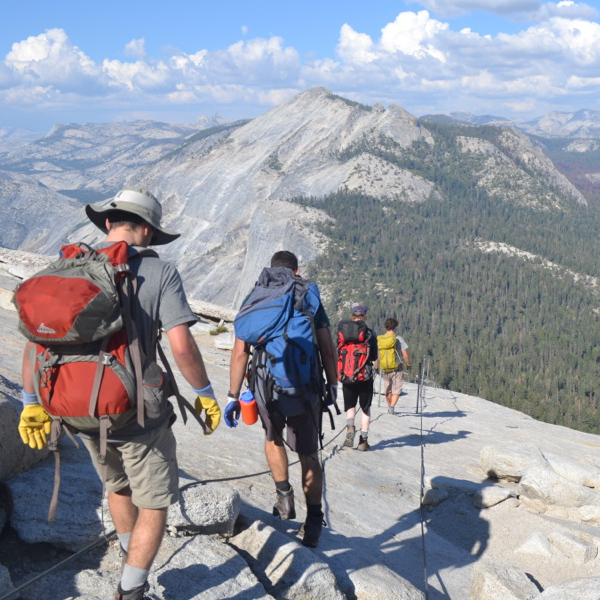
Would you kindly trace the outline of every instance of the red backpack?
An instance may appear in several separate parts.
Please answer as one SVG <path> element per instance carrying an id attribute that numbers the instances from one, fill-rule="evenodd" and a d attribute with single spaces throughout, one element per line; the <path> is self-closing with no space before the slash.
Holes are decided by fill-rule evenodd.
<path id="1" fill-rule="evenodd" d="M 59 259 L 21 284 L 17 289 L 13 299 L 18 311 L 20 332 L 34 344 L 29 355 L 35 391 L 39 402 L 53 419 L 49 448 L 54 451 L 58 466 L 57 444 L 65 423 L 67 432 L 98 432 L 100 443 L 99 462 L 104 464 L 108 432 L 135 421 L 144 426 L 145 416 L 157 418 L 169 395 L 176 395 L 185 422 L 184 407 L 204 426 L 189 403 L 179 393 L 170 367 L 159 344 L 157 348 L 168 377 L 155 361 L 148 362 L 141 349 L 133 315 L 133 301 L 137 288 L 135 275 L 130 269 L 128 244 L 123 240 L 95 251 L 85 244 L 62 246 Z M 48 520 L 53 519 L 58 490 L 56 484 Z M 132 257 L 158 256 L 153 250 L 142 250 Z"/>
<path id="2" fill-rule="evenodd" d="M 341 320 L 338 325 L 338 341 L 337 345 L 338 355 L 338 379 L 343 383 L 349 383 L 368 380 L 373 377 L 373 371 L 371 362 L 369 362 L 371 333 L 364 320 Z"/>

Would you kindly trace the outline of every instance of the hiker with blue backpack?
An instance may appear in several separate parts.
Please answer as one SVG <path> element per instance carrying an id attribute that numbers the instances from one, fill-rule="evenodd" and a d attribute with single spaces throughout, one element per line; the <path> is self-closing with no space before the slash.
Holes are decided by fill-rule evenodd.
<path id="1" fill-rule="evenodd" d="M 294 519 L 296 515 L 293 489 L 289 481 L 287 447 L 298 454 L 301 466 L 302 484 L 308 513 L 299 533 L 305 546 L 316 547 L 322 532 L 323 522 L 322 498 L 323 474 L 318 454 L 321 432 L 322 411 L 329 405 L 336 405 L 337 381 L 334 350 L 329 320 L 321 302 L 318 287 L 314 282 L 300 277 L 297 257 L 289 251 L 279 251 L 272 256 L 270 268 L 263 269 L 255 286 L 243 303 L 234 323 L 236 337 L 231 358 L 229 399 L 224 411 L 224 421 L 228 427 L 236 427 L 240 416 L 240 395 L 245 376 L 250 391 L 256 399 L 260 419 L 266 435 L 265 453 L 275 484 L 276 501 L 272 513 L 282 519 Z"/>
<path id="2" fill-rule="evenodd" d="M 362 410 L 359 442 L 356 449 L 360 451 L 369 451 L 368 434 L 370 422 L 370 413 L 374 390 L 374 373 L 377 368 L 378 353 L 376 333 L 366 325 L 367 308 L 364 304 L 354 303 L 351 308 L 351 318 L 341 320 L 338 325 L 338 340 L 337 349 L 339 378 L 342 383 L 344 406 L 346 413 L 346 437 L 341 447 L 354 447 L 356 431 L 355 422 L 357 403 Z"/>
<path id="3" fill-rule="evenodd" d="M 95 250 L 84 244 L 63 246 L 59 260 L 21 285 L 15 295 L 20 318 L 19 327 L 29 340 L 23 360 L 23 408 L 18 429 L 25 444 L 42 450 L 47 444 L 56 452 L 62 427 L 71 436 L 78 432 L 108 493 L 108 504 L 123 554 L 123 568 L 114 600 L 144 600 L 149 571 L 162 541 L 169 506 L 178 501 L 179 485 L 175 438 L 171 428 L 176 416 L 168 397 L 177 392 L 173 377 L 169 382 L 156 360 L 158 351 L 164 367 L 170 372 L 158 341 L 160 329 L 166 332 L 175 362 L 197 398 L 191 410 L 204 415 L 204 434 L 211 434 L 222 417 L 199 350 L 189 328 L 197 320 L 188 303 L 178 270 L 146 247 L 167 244 L 180 236 L 161 225 L 162 209 L 157 199 L 146 190 L 127 188 L 106 203 L 86 206 L 87 217 L 108 236 Z M 178 402 L 187 402 L 179 394 Z"/>

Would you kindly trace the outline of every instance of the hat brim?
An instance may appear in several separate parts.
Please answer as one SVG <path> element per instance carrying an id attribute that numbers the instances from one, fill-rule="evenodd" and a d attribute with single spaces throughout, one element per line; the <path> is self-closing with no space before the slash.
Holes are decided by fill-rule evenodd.
<path id="1" fill-rule="evenodd" d="M 104 209 L 97 209 L 92 205 L 86 205 L 85 210 L 86 214 L 90 221 L 104 233 L 108 233 L 106 226 L 106 220 L 109 213 L 115 210 L 123 210 L 114 208 Z M 167 228 L 157 226 L 151 223 L 148 224 L 154 228 L 154 234 L 150 242 L 150 245 L 164 245 L 176 240 L 181 234 Z"/>

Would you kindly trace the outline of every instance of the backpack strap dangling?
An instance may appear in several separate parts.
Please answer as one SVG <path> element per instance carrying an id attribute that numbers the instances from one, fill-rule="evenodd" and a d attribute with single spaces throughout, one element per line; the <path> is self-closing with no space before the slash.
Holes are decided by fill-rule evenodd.
<path id="1" fill-rule="evenodd" d="M 145 415 L 144 408 L 142 358 L 137 328 L 133 319 L 132 305 L 131 298 L 135 296 L 137 289 L 137 281 L 134 274 L 130 271 L 125 271 L 123 276 L 120 280 L 121 285 L 119 290 L 123 305 L 122 311 L 126 332 L 131 360 L 133 364 L 135 377 L 136 389 L 137 422 L 141 427 L 145 427 Z"/>
<path id="2" fill-rule="evenodd" d="M 203 419 L 198 414 L 190 402 L 187 401 L 180 392 L 172 370 L 158 339 L 157 341 L 156 348 L 157 348 L 160 359 L 166 371 L 169 382 L 170 388 L 177 400 L 184 425 L 187 423 L 187 416 L 186 411 L 190 413 L 198 422 L 205 433 L 207 430 L 206 425 Z"/>

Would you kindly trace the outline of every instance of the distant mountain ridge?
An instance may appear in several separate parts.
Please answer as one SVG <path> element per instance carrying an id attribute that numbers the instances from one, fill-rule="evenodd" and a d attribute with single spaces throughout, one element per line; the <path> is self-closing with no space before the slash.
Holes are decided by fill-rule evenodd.
<path id="1" fill-rule="evenodd" d="M 50 189 L 85 202 L 107 197 L 124 184 L 145 184 L 164 202 L 165 222 L 183 233 L 181 239 L 161 250 L 164 256 L 177 263 L 194 297 L 230 307 L 238 305 L 275 247 L 292 246 L 306 264 L 321 253 L 327 241 L 315 225 L 329 218 L 316 208 L 301 207 L 289 201 L 307 197 L 324 198 L 333 193 L 355 192 L 394 202 L 452 201 L 436 182 L 436 145 L 426 123 L 398 106 L 365 106 L 336 95 L 323 88 L 313 88 L 249 122 L 215 125 L 199 131 L 192 126 L 139 121 L 117 125 L 58 126 L 45 138 L 0 158 L 0 168 L 9 173 L 24 173 Z M 470 159 L 462 164 L 478 173 L 476 184 L 501 201 L 551 208 L 586 204 L 582 195 L 525 136 L 507 129 L 502 134 L 490 129 L 465 129 L 456 140 L 458 155 Z M 75 225 L 71 240 L 97 241 L 100 232 L 84 222 Z M 45 252 L 56 251 L 56 239 L 43 238 L 34 250 Z M 413 159 L 416 147 L 429 168 L 424 172 Z M 56 213 L 63 212 L 57 202 Z"/>
<path id="2" fill-rule="evenodd" d="M 425 121 L 432 121 L 446 123 L 468 123 L 474 125 L 491 125 L 512 127 L 531 135 L 549 138 L 589 138 L 600 139 L 600 110 L 583 109 L 573 112 L 564 112 L 554 111 L 528 121 L 511 120 L 500 116 L 486 115 L 476 115 L 467 111 L 458 111 L 445 114 L 430 114 L 419 117 Z"/>

